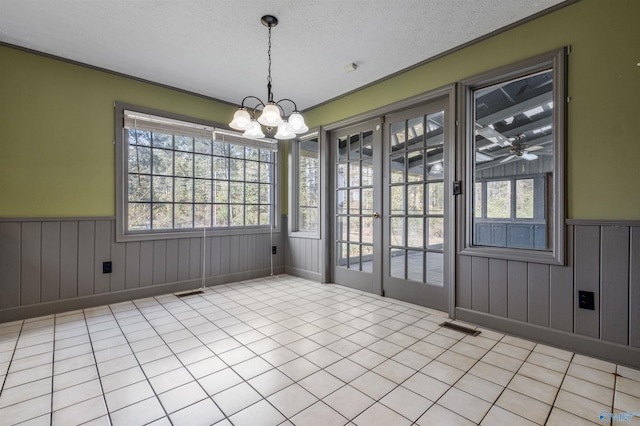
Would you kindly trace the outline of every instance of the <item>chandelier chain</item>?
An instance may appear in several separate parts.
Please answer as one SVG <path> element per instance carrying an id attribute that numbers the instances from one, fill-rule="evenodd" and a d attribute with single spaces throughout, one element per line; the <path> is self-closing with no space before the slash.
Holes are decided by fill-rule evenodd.
<path id="1" fill-rule="evenodd" d="M 270 84 L 272 80 L 271 77 L 271 26 L 269 26 L 268 31 L 268 79 L 267 79 Z"/>

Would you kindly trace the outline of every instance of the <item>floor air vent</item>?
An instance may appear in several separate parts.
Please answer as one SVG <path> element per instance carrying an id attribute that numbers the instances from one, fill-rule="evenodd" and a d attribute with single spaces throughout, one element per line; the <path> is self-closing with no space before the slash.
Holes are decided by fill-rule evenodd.
<path id="1" fill-rule="evenodd" d="M 440 326 L 470 335 L 472 336 L 476 336 L 480 334 L 481 332 L 477 330 L 467 327 L 451 323 L 452 322 L 443 322 Z"/>
<path id="2" fill-rule="evenodd" d="M 204 293 L 202 290 L 189 290 L 181 292 L 175 293 L 174 294 L 175 296 L 180 298 Z"/>

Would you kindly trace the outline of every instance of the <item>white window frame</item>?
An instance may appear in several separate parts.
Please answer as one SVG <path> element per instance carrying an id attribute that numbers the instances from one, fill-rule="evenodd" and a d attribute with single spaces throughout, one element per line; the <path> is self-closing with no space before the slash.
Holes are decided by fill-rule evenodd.
<path id="1" fill-rule="evenodd" d="M 464 194 L 464 201 L 461 206 L 463 220 L 459 237 L 460 254 L 465 255 L 557 265 L 566 265 L 566 196 L 565 192 L 566 172 L 565 146 L 566 132 L 567 72 L 567 47 L 556 50 L 475 76 L 460 82 L 458 91 L 459 97 L 458 101 L 460 122 L 459 129 L 459 147 L 461 154 L 461 175 L 465 188 L 469 188 Z M 554 135 L 553 180 L 548 189 L 553 190 L 548 216 L 547 226 L 551 229 L 548 235 L 550 246 L 547 251 L 518 248 L 473 245 L 474 202 L 475 138 L 473 115 L 473 90 L 489 86 L 538 72 L 547 69 L 553 69 L 553 123 Z"/>
<path id="2" fill-rule="evenodd" d="M 289 205 L 289 235 L 298 238 L 303 238 L 320 239 L 322 223 L 322 206 L 323 171 L 322 160 L 323 152 L 319 132 L 315 130 L 290 141 L 289 158 L 289 197 L 288 201 Z M 299 162 L 300 144 L 311 139 L 316 139 L 318 143 L 318 186 L 317 229 L 312 232 L 299 230 L 300 219 L 299 214 L 299 197 L 300 183 L 297 177 L 300 171 Z"/>
<path id="3" fill-rule="evenodd" d="M 199 127 L 202 131 L 215 131 L 217 135 L 224 133 L 225 142 L 252 147 L 263 147 L 272 151 L 272 161 L 270 225 L 245 226 L 207 227 L 205 231 L 207 235 L 243 235 L 279 232 L 279 193 L 280 169 L 278 161 L 278 141 L 270 139 L 251 139 L 243 138 L 240 133 L 229 130 L 217 123 L 135 105 L 119 102 L 115 102 L 116 184 L 116 242 L 139 241 L 198 237 L 203 236 L 203 228 L 129 230 L 128 223 L 128 158 L 129 154 L 127 132 L 125 125 L 125 116 L 131 113 L 161 118 L 170 124 L 173 122 L 194 125 L 197 133 Z"/>

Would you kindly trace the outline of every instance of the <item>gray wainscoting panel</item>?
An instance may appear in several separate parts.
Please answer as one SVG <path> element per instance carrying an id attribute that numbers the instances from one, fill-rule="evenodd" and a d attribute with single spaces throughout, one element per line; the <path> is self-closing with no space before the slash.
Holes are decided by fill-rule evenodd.
<path id="1" fill-rule="evenodd" d="M 167 240 L 157 240 L 153 242 L 153 284 L 159 284 L 167 282 L 166 279 L 166 269 L 167 249 Z"/>
<path id="2" fill-rule="evenodd" d="M 610 348 L 611 354 L 607 358 L 616 359 L 617 350 L 620 354 L 619 361 L 628 365 L 628 354 L 640 348 L 640 226 L 637 221 L 616 221 L 572 220 L 567 225 L 567 256 L 566 265 L 553 265 L 495 259 L 489 259 L 489 312 L 485 313 L 483 300 L 486 290 L 483 265 L 485 260 L 474 256 L 460 255 L 458 259 L 457 307 L 459 312 L 486 319 L 495 326 L 503 321 L 503 331 L 512 332 L 521 324 L 523 335 L 527 335 L 526 330 L 538 330 L 538 336 L 557 336 L 545 343 L 561 346 L 564 340 L 556 337 L 568 333 L 576 339 L 566 339 L 565 348 L 589 355 L 589 345 L 583 342 L 597 342 L 600 346 L 591 353 L 595 356 L 601 356 L 603 348 Z M 578 309 L 578 294 L 579 290 L 595 292 L 595 310 Z M 575 346 L 570 342 L 581 342 Z"/>
<path id="3" fill-rule="evenodd" d="M 20 295 L 21 304 L 34 304 L 40 302 L 41 266 L 41 222 L 26 222 L 22 224 L 21 240 L 22 238 L 21 255 L 21 297 Z"/>
<path id="4" fill-rule="evenodd" d="M 527 299 L 528 303 L 528 322 L 538 325 L 548 327 L 549 323 L 550 273 L 549 265 L 537 264 L 532 263 L 528 265 L 528 274 L 527 281 L 528 295 Z"/>
<path id="5" fill-rule="evenodd" d="M 61 223 L 60 248 L 60 299 L 67 299 L 77 297 L 78 293 L 78 239 L 79 225 L 78 221 L 65 221 Z"/>
<path id="6" fill-rule="evenodd" d="M 202 275 L 203 237 L 119 243 L 115 241 L 115 222 L 109 218 L 67 218 L 27 219 L 0 220 L 0 322 L 21 317 L 21 312 L 30 315 L 55 312 L 59 309 L 77 309 L 110 300 L 127 300 L 127 294 L 155 294 L 151 287 L 159 287 L 156 291 L 200 285 Z M 207 285 L 217 284 L 269 275 L 271 266 L 271 244 L 278 246 L 278 255 L 273 256 L 274 274 L 283 271 L 285 247 L 280 233 L 276 232 L 272 236 L 265 233 L 221 236 L 207 235 L 205 242 L 206 259 L 204 267 Z M 105 261 L 112 261 L 112 274 L 102 274 L 102 268 Z M 312 253 L 315 249 L 312 244 L 309 248 Z"/>
<path id="7" fill-rule="evenodd" d="M 173 282 L 178 281 L 178 248 L 179 244 L 178 240 L 166 240 L 166 249 L 165 272 L 165 278 L 167 282 Z"/>
<path id="8" fill-rule="evenodd" d="M 490 275 L 489 284 L 489 313 L 503 317 L 508 317 L 508 261 L 501 259 L 489 259 L 489 266 Z"/>
<path id="9" fill-rule="evenodd" d="M 602 226 L 601 231 L 601 324 L 601 339 L 608 341 L 627 345 L 629 336 L 629 310 L 625 308 L 629 307 L 629 257 L 630 253 L 629 238 L 630 231 L 628 226 Z"/>
<path id="10" fill-rule="evenodd" d="M 191 238 L 189 241 L 190 245 L 189 254 L 189 279 L 197 279 L 202 277 L 202 265 L 201 261 L 202 255 L 202 238 Z"/>
<path id="11" fill-rule="evenodd" d="M 472 309 L 481 312 L 489 312 L 489 258 L 472 257 L 472 278 L 471 276 L 472 283 Z"/>
<path id="12" fill-rule="evenodd" d="M 60 299 L 60 228 L 61 230 L 60 222 L 44 222 L 42 225 L 42 249 L 41 302 L 54 301 Z"/>
<path id="13" fill-rule="evenodd" d="M 112 273 L 110 278 L 111 282 L 111 286 L 110 291 L 119 291 L 125 289 L 126 275 L 126 244 L 118 243 L 115 242 L 115 226 L 112 226 L 111 248 Z"/>
<path id="14" fill-rule="evenodd" d="M 189 277 L 189 272 L 190 262 L 189 258 L 190 254 L 189 252 L 190 248 L 190 243 L 189 239 L 180 239 L 178 247 L 178 281 L 186 281 Z"/>
<path id="15" fill-rule="evenodd" d="M 570 332 L 573 332 L 574 304 L 573 266 L 574 262 L 573 257 L 573 226 L 567 226 L 567 239 L 568 243 L 566 248 L 567 262 L 567 266 L 562 266 L 554 265 L 550 266 L 550 284 L 549 293 L 550 299 L 549 303 L 550 327 L 554 329 Z"/>
<path id="16" fill-rule="evenodd" d="M 527 269 L 528 264 L 524 262 L 514 261 L 508 261 L 508 281 L 509 285 L 508 290 L 508 318 L 526 322 L 528 317 L 528 310 L 527 295 L 528 297 L 527 280 L 528 276 Z"/>
<path id="17" fill-rule="evenodd" d="M 286 264 L 290 273 L 307 277 L 312 276 L 319 276 L 321 271 L 321 258 L 320 254 L 322 245 L 322 240 L 315 238 L 299 237 L 292 233 L 288 238 L 284 247 L 286 251 Z"/>
<path id="18" fill-rule="evenodd" d="M 149 286 L 153 284 L 153 251 L 154 241 L 143 241 L 140 245 L 140 287 L 144 287 Z"/>
<path id="19" fill-rule="evenodd" d="M 8 308 L 20 305 L 20 241 L 21 227 L 19 222 L 5 222 L 0 224 L 0 295 L 0 309 Z"/>
<path id="20" fill-rule="evenodd" d="M 578 334 L 596 338 L 600 337 L 599 329 L 600 311 L 600 229 L 596 226 L 583 226 L 582 225 L 574 227 L 574 242 L 575 282 L 574 307 L 575 311 L 574 330 Z M 578 293 L 580 290 L 593 292 L 595 301 L 595 310 L 578 309 Z"/>
<path id="21" fill-rule="evenodd" d="M 92 295 L 94 292 L 95 245 L 95 221 L 79 221 L 78 226 L 78 296 L 85 296 Z"/>
<path id="22" fill-rule="evenodd" d="M 101 221 L 95 221 L 95 242 L 94 285 L 94 294 L 106 293 L 110 291 L 110 282 L 111 274 L 102 274 L 103 262 L 111 260 L 111 240 L 112 238 L 111 221 Z"/>
<path id="23" fill-rule="evenodd" d="M 630 280 L 629 303 L 629 345 L 640 349 L 640 226 L 634 226 L 630 228 L 631 232 L 631 246 L 630 251 L 631 255 L 630 262 Z"/>
<path id="24" fill-rule="evenodd" d="M 131 242 L 126 244 L 126 255 L 125 278 L 125 289 L 131 289 L 140 287 L 140 242 Z"/>

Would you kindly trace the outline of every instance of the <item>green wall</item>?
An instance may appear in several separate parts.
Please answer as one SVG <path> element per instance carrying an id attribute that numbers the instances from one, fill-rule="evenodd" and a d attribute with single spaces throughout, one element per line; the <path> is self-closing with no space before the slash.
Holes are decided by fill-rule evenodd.
<path id="1" fill-rule="evenodd" d="M 331 123 L 452 83 L 469 76 L 567 45 L 572 47 L 569 63 L 568 146 L 568 190 L 569 217 L 580 219 L 640 219 L 640 143 L 635 123 L 640 115 L 640 31 L 636 21 L 640 13 L 640 0 L 583 0 L 575 4 L 338 100 L 305 112 L 305 117 L 310 127 Z M 0 46 L 0 217 L 81 216 L 111 216 L 115 214 L 114 117 L 113 104 L 116 100 L 224 123 L 232 116 L 235 107 L 176 91 Z M 281 206 L 286 213 L 287 194 L 284 189 Z"/>
<path id="2" fill-rule="evenodd" d="M 0 217 L 115 216 L 115 190 L 114 101 L 120 101 L 218 122 L 227 122 L 233 114 L 235 107 L 177 91 L 5 47 L 0 45 Z"/>
<path id="3" fill-rule="evenodd" d="M 640 0 L 583 0 L 555 12 L 355 93 L 306 112 L 305 116 L 310 127 L 335 122 L 460 80 L 470 76 L 565 46 L 570 45 L 568 85 L 571 100 L 568 106 L 567 194 L 569 219 L 640 219 L 640 132 L 635 128 L 640 117 L 640 27 L 637 22 L 640 12 Z"/>

